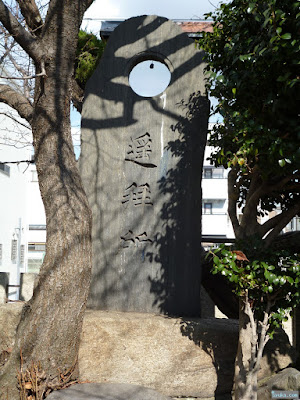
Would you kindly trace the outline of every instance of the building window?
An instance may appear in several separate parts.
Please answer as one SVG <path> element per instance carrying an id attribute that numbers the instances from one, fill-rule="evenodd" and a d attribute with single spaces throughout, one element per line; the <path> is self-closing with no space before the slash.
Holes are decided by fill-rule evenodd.
<path id="1" fill-rule="evenodd" d="M 1 172 L 6 175 L 9 176 L 10 176 L 10 167 L 3 163 L 0 163 L 0 172 Z"/>
<path id="2" fill-rule="evenodd" d="M 14 263 L 16 263 L 17 257 L 17 240 L 13 239 L 11 243 L 11 261 Z"/>
<path id="3" fill-rule="evenodd" d="M 28 251 L 33 252 L 31 251 L 45 252 L 46 250 L 46 244 L 44 243 L 28 243 Z"/>
<path id="4" fill-rule="evenodd" d="M 27 269 L 28 273 L 39 273 L 41 267 L 43 262 L 43 259 L 41 258 L 37 259 L 33 258 L 28 258 L 28 265 Z"/>
<path id="5" fill-rule="evenodd" d="M 212 174 L 213 179 L 224 179 L 224 168 L 222 167 L 218 168 L 214 168 Z"/>
<path id="6" fill-rule="evenodd" d="M 206 179 L 224 179 L 224 168 L 222 167 L 217 168 L 209 167 L 204 167 L 203 170 L 203 178 Z"/>
<path id="7" fill-rule="evenodd" d="M 212 179 L 212 168 L 204 168 L 204 172 L 203 177 L 206 179 Z"/>
<path id="8" fill-rule="evenodd" d="M 25 255 L 25 245 L 21 245 L 20 248 L 20 264 L 24 265 Z"/>
<path id="9" fill-rule="evenodd" d="M 212 214 L 212 203 L 204 203 L 204 213 L 205 215 Z"/>

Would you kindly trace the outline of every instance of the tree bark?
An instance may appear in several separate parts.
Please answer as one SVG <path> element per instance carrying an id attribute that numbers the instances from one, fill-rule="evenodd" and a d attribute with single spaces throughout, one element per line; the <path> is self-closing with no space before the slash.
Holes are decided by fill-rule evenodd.
<path id="1" fill-rule="evenodd" d="M 250 305 L 246 296 L 240 299 L 239 322 L 239 337 L 237 353 L 235 364 L 234 400 L 257 400 L 257 374 L 253 369 L 253 350 L 256 349 L 257 337 L 257 333 L 255 327 L 251 322 L 251 317 L 249 314 Z"/>
<path id="2" fill-rule="evenodd" d="M 235 364 L 234 392 L 235 400 L 257 400 L 257 392 L 258 372 L 259 370 L 264 348 L 269 339 L 268 333 L 270 312 L 272 305 L 275 305 L 269 299 L 267 302 L 265 311 L 263 321 L 260 321 L 260 328 L 259 333 L 257 328 L 258 324 L 255 318 L 248 296 L 247 290 L 240 298 L 239 329 L 239 336 L 238 347 Z"/>
<path id="3" fill-rule="evenodd" d="M 43 54 L 47 76 L 36 79 L 35 91 L 31 121 L 35 152 L 35 159 L 39 180 L 39 185 L 46 213 L 47 231 L 46 255 L 39 275 L 39 279 L 31 300 L 24 305 L 20 322 L 17 329 L 15 345 L 8 361 L 0 373 L 0 399 L 19 400 L 19 392 L 17 388 L 16 372 L 20 367 L 20 353 L 22 356 L 25 368 L 32 362 L 40 363 L 46 377 L 43 383 L 44 387 L 57 384 L 59 374 L 75 368 L 74 379 L 76 375 L 76 364 L 83 318 L 89 289 L 91 270 L 91 213 L 76 163 L 71 137 L 70 110 L 71 86 L 78 32 L 84 11 L 91 2 L 68 0 L 62 1 L 50 0 L 51 14 L 45 24 L 48 29 L 43 32 L 42 47 L 49 50 Z M 36 63 L 37 73 L 40 73 L 40 64 Z"/>

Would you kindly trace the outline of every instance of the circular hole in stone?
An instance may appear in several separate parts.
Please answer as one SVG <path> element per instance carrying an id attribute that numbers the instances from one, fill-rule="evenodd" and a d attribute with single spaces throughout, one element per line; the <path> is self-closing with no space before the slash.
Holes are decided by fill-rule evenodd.
<path id="1" fill-rule="evenodd" d="M 171 74 L 167 66 L 163 63 L 155 60 L 150 59 L 139 62 L 131 71 L 129 75 L 129 83 L 133 91 L 140 96 L 145 97 L 152 97 L 161 94 L 168 86 L 170 82 L 171 78 Z"/>

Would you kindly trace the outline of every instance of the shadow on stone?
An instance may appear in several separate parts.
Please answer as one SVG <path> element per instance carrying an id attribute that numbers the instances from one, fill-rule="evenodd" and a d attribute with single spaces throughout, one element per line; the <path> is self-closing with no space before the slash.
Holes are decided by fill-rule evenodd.
<path id="1" fill-rule="evenodd" d="M 191 319 L 182 318 L 181 325 L 181 333 L 186 336 L 209 355 L 215 368 L 217 376 L 217 386 L 215 390 L 215 398 L 225 393 L 229 393 L 233 390 L 234 372 L 234 366 L 236 353 L 232 349 L 237 348 L 238 340 L 238 320 L 227 320 L 228 324 L 232 323 L 232 329 L 229 335 L 215 328 L 219 325 L 215 319 L 213 324 L 214 330 L 208 329 L 205 331 Z M 277 372 L 284 368 L 294 360 L 296 355 L 294 349 L 290 344 L 288 337 L 284 330 L 280 329 L 274 335 L 274 339 L 269 341 L 265 347 L 264 354 L 261 364 L 261 368 L 258 375 L 259 380 Z M 219 320 L 220 327 L 227 321 L 225 320 Z"/>
<path id="2" fill-rule="evenodd" d="M 147 388 L 135 385 L 118 383 L 87 383 L 85 384 L 77 384 L 69 388 L 54 392 L 46 398 L 50 400 L 171 400 L 171 398 L 165 396 L 152 389 Z"/>
<path id="3" fill-rule="evenodd" d="M 82 141 L 80 161 L 80 170 L 93 215 L 93 273 L 88 308 L 114 311 L 151 312 L 171 315 L 200 316 L 200 287 L 201 275 L 200 258 L 201 246 L 201 175 L 208 120 L 209 106 L 205 91 L 203 53 L 181 29 L 177 24 L 162 17 L 152 16 L 142 16 L 129 19 L 118 26 L 110 38 L 98 67 L 86 87 L 86 94 L 82 114 Z M 157 60 L 165 64 L 171 73 L 171 83 L 161 95 L 150 97 L 139 96 L 130 87 L 128 77 L 133 67 L 142 60 Z"/>

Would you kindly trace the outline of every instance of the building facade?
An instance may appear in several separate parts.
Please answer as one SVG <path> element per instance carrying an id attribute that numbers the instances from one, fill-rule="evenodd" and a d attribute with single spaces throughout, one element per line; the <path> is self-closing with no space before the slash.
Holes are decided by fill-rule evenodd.
<path id="1" fill-rule="evenodd" d="M 31 135 L 26 135 L 26 128 L 24 135 L 20 135 L 15 120 L 20 120 L 17 114 L 5 104 L 0 104 L 0 186 L 1 190 L 0 203 L 0 265 L 2 294 L 10 300 L 19 300 L 19 288 L 23 272 L 38 272 L 45 252 L 46 232 L 45 214 L 39 190 L 35 166 L 30 162 L 32 157 L 32 147 L 30 143 Z M 25 121 L 20 121 L 25 124 Z"/>

